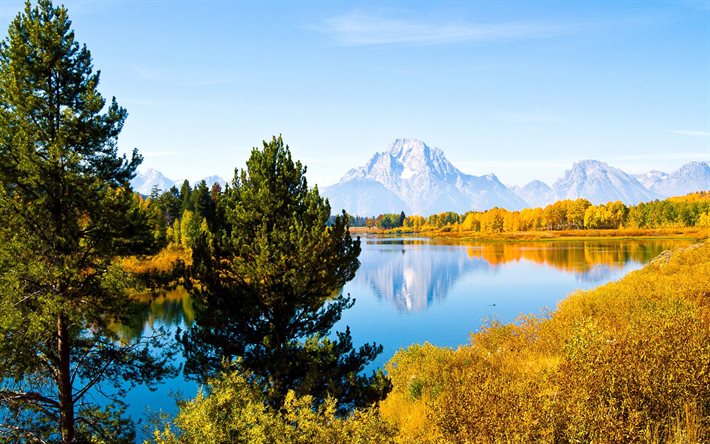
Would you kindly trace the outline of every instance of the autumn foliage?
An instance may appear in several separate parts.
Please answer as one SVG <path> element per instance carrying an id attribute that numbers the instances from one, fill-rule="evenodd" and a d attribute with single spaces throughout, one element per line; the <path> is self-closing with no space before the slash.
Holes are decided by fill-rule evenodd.
<path id="1" fill-rule="evenodd" d="M 426 344 L 413 346 L 396 354 L 386 366 L 395 388 L 380 408 L 383 416 L 396 425 L 399 431 L 396 442 L 448 443 L 459 442 L 665 442 L 684 443 L 707 442 L 710 423 L 710 279 L 710 244 L 706 243 L 660 256 L 645 268 L 622 279 L 590 291 L 575 293 L 561 303 L 556 311 L 545 317 L 525 317 L 510 325 L 490 324 L 471 336 L 471 345 L 452 350 Z"/>
<path id="2" fill-rule="evenodd" d="M 394 226 L 397 231 L 410 232 L 479 233 L 489 234 L 548 231 L 619 230 L 678 228 L 696 227 L 701 228 L 710 228 L 710 192 L 699 192 L 686 195 L 628 206 L 619 201 L 593 205 L 587 199 L 565 200 L 558 201 L 543 208 L 528 208 L 518 211 L 511 211 L 500 208 L 494 208 L 484 211 L 473 211 L 462 214 L 446 212 L 427 216 L 413 215 L 406 216 L 400 225 Z M 380 220 L 390 220 L 383 215 L 377 218 L 365 219 L 365 226 L 372 228 L 394 228 L 391 224 L 381 224 Z"/>

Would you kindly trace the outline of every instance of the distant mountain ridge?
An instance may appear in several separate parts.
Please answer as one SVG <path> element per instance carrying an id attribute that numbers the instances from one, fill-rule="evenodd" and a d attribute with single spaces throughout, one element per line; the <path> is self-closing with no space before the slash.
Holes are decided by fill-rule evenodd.
<path id="1" fill-rule="evenodd" d="M 511 189 L 523 200 L 531 207 L 542 207 L 556 200 L 554 191 L 545 183 L 539 180 L 534 180 L 522 187 L 514 186 Z"/>
<path id="2" fill-rule="evenodd" d="M 150 195 L 154 186 L 163 191 L 168 191 L 173 185 L 179 189 L 184 181 L 184 179 L 178 180 L 172 180 L 159 171 L 152 168 L 143 170 L 139 170 L 136 175 L 131 181 L 132 188 L 139 193 L 145 195 Z M 226 180 L 216 175 L 212 175 L 190 184 L 195 185 L 204 180 L 209 188 L 215 183 L 219 183 L 223 188 L 226 183 Z"/>
<path id="3" fill-rule="evenodd" d="M 649 201 L 661 197 L 647 189 L 634 177 L 617 168 L 612 167 L 605 163 L 595 160 L 585 160 L 574 163 L 571 169 L 566 171 L 563 177 L 557 180 L 552 187 L 555 200 L 584 198 L 595 204 L 605 203 L 611 201 L 621 201 L 628 205 L 633 205 L 643 201 Z"/>
<path id="4" fill-rule="evenodd" d="M 647 178 L 652 175 L 653 179 L 650 183 L 648 187 L 651 191 L 665 197 L 685 194 L 695 191 L 699 191 L 710 190 L 710 165 L 706 162 L 691 162 L 684 165 L 676 171 L 669 174 L 658 172 L 651 172 L 646 174 Z"/>
<path id="5" fill-rule="evenodd" d="M 558 200 L 584 198 L 596 204 L 619 200 L 628 205 L 710 189 L 710 165 L 706 162 L 691 162 L 670 173 L 654 170 L 634 176 L 598 160 L 585 160 L 576 162 L 551 186 L 537 179 L 523 186 L 506 187 L 494 174 L 478 176 L 463 173 L 447 160 L 442 150 L 415 139 L 398 139 L 383 151 L 377 153 L 363 166 L 349 170 L 337 184 L 321 188 L 321 194 L 329 199 L 334 214 L 344 209 L 352 215 L 373 216 L 385 213 L 399 213 L 427 215 L 448 211 L 463 213 L 473 210 L 485 210 L 498 207 L 514 210 L 529 207 L 543 207 Z M 148 196 L 154 185 L 165 191 L 174 185 L 179 188 L 183 181 L 173 181 L 155 169 L 147 169 L 138 173 L 131 183 L 136 191 Z M 209 187 L 216 182 L 224 186 L 226 181 L 218 176 L 211 176 L 204 179 Z"/>
<path id="6" fill-rule="evenodd" d="M 544 182 L 533 181 L 524 187 L 512 187 L 517 194 L 532 206 L 544 206 L 558 200 L 567 199 L 585 198 L 596 204 L 619 200 L 631 206 L 640 202 L 688 194 L 693 192 L 710 190 L 710 167 L 707 162 L 690 162 L 671 174 L 655 170 L 633 176 L 599 161 L 587 160 L 575 163 L 571 170 L 567 170 L 564 176 L 556 181 L 549 194 L 545 193 Z"/>

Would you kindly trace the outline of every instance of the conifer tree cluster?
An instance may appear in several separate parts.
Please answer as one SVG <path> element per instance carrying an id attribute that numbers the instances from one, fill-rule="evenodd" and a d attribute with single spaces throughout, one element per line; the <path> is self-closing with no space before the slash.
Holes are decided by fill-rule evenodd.
<path id="1" fill-rule="evenodd" d="M 111 326 L 130 317 L 135 306 L 126 297 L 127 278 L 115 262 L 117 256 L 149 252 L 154 245 L 148 221 L 128 183 L 142 159 L 135 150 L 130 158 L 117 155 L 116 140 L 127 114 L 114 100 L 108 103 L 97 90 L 100 74 L 93 69 L 90 51 L 76 41 L 65 9 L 43 0 L 33 7 L 29 2 L 10 25 L 8 36 L 0 47 L 0 216 L 3 222 L 0 232 L 0 434 L 9 441 L 61 439 L 64 443 L 88 441 L 91 435 L 118 441 L 132 441 L 133 429 L 121 416 L 121 394 L 129 384 L 157 381 L 169 372 L 168 355 L 150 353 L 150 348 L 158 345 L 153 339 L 124 343 Z M 116 389 L 117 396 L 100 407 L 94 400 L 107 385 Z"/>
<path id="2" fill-rule="evenodd" d="M 0 442 L 133 442 L 135 434 L 131 421 L 123 416 L 125 392 L 136 384 L 155 384 L 176 371 L 170 364 L 175 350 L 160 333 L 131 340 L 118 333 L 142 307 L 130 294 L 137 282 L 127 268 L 125 259 L 146 257 L 166 248 L 184 249 L 192 264 L 180 268 L 196 300 L 197 323 L 179 336 L 187 356 L 186 371 L 202 381 L 226 369 L 250 375 L 249 382 L 271 406 L 281 408 L 290 390 L 316 405 L 338 401 L 341 411 L 382 399 L 390 387 L 381 370 L 365 377 L 362 370 L 382 349 L 372 343 L 355 349 L 349 331 L 331 333 L 342 312 L 355 302 L 340 291 L 359 266 L 360 241 L 349 236 L 345 214 L 329 224 L 330 206 L 305 180 L 305 167 L 291 160 L 289 149 L 279 137 L 254 150 L 246 167 L 225 190 L 202 182 L 193 187 L 187 182 L 164 192 L 155 189 L 148 198 L 133 193 L 129 183 L 142 159 L 135 149 L 130 157 L 118 155 L 117 141 L 128 112 L 114 100 L 108 101 L 98 92 L 99 72 L 94 70 L 89 50 L 77 41 L 65 8 L 54 6 L 50 0 L 39 0 L 35 6 L 30 1 L 12 22 L 0 49 L 0 232 Z"/>
<path id="3" fill-rule="evenodd" d="M 192 288 L 196 298 L 196 324 L 182 336 L 187 358 L 186 371 L 203 380 L 222 370 L 224 365 L 248 369 L 274 406 L 282 404 L 289 389 L 302 396 L 307 394 L 320 403 L 329 396 L 337 399 L 343 408 L 366 405 L 383 398 L 390 386 L 381 371 L 363 377 L 362 371 L 383 349 L 371 343 L 355 349 L 348 329 L 333 336 L 330 332 L 344 310 L 352 306 L 354 300 L 342 294 L 342 286 L 353 278 L 359 265 L 360 242 L 349 235 L 346 215 L 339 216 L 329 225 L 330 206 L 319 194 L 317 188 L 309 188 L 305 176 L 305 167 L 292 160 L 288 146 L 278 137 L 253 150 L 246 169 L 236 174 L 231 186 L 221 196 L 218 206 L 225 216 L 221 226 L 211 235 L 204 233 L 196 240 L 193 249 L 193 266 L 196 283 Z"/>

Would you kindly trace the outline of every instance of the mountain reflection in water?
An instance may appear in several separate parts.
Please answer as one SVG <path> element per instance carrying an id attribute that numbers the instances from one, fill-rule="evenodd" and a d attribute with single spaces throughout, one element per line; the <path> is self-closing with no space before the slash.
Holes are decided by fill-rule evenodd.
<path id="1" fill-rule="evenodd" d="M 477 274 L 494 275 L 507 264 L 525 262 L 571 274 L 581 283 L 601 283 L 607 281 L 628 264 L 645 264 L 664 250 L 676 248 L 689 242 L 676 240 L 613 240 L 521 242 L 481 242 L 445 241 L 437 239 L 362 237 L 361 265 L 349 286 L 364 286 L 371 289 L 377 298 L 392 304 L 399 311 L 405 313 L 425 310 L 436 303 L 443 303 L 454 286 L 464 277 Z M 190 297 L 185 289 L 178 288 L 167 293 L 140 296 L 146 301 L 145 309 L 136 315 L 128 325 L 120 325 L 119 330 L 127 337 L 138 337 L 148 328 L 157 323 L 164 326 L 190 325 L 194 318 Z"/>
<path id="2" fill-rule="evenodd" d="M 468 341 L 469 335 L 489 319 L 511 322 L 519 315 L 553 308 L 557 302 L 573 291 L 593 287 L 639 268 L 664 250 L 687 246 L 690 241 L 674 240 L 637 240 L 517 242 L 513 243 L 444 241 L 418 238 L 386 238 L 369 236 L 362 238 L 361 265 L 354 279 L 342 290 L 357 299 L 355 305 L 345 312 L 333 331 L 343 331 L 348 325 L 351 329 L 354 343 L 358 345 L 373 342 L 383 345 L 384 351 L 368 366 L 367 371 L 383 366 L 396 351 L 411 344 L 428 342 L 440 346 L 456 347 Z M 195 320 L 190 296 L 186 290 L 180 288 L 166 293 L 139 295 L 146 305 L 127 325 L 115 326 L 124 337 L 136 338 L 158 328 L 165 329 L 169 337 L 174 337 L 175 329 L 188 327 Z M 147 405 L 154 411 L 161 409 L 174 413 L 176 407 L 169 393 L 176 391 L 189 398 L 197 393 L 197 383 L 185 380 L 181 376 L 163 382 L 154 393 L 143 385 L 131 391 L 126 400 L 130 405 L 128 413 L 135 418 L 145 417 Z M 184 359 L 180 354 L 173 364 L 181 365 Z"/>
<path id="3" fill-rule="evenodd" d="M 380 298 L 392 303 L 401 311 L 419 311 L 427 308 L 436 302 L 445 300 L 450 289 L 465 275 L 480 272 L 488 274 L 496 273 L 499 267 L 511 262 L 526 261 L 574 274 L 577 280 L 588 283 L 602 282 L 610 279 L 614 270 L 620 270 L 628 263 L 644 264 L 663 251 L 677 247 L 678 240 L 629 240 L 518 242 L 452 242 L 415 238 L 381 238 L 365 237 L 360 258 L 361 266 L 353 282 L 367 285 Z"/>

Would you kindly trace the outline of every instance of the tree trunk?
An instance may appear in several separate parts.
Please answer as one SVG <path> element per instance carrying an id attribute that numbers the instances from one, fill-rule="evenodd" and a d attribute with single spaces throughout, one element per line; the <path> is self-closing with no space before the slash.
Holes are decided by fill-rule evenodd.
<path id="1" fill-rule="evenodd" d="M 57 382 L 59 395 L 60 423 L 60 427 L 63 444 L 69 444 L 74 443 L 75 437 L 74 398 L 73 397 L 70 370 L 70 343 L 68 327 L 64 315 L 58 316 L 58 347 L 59 365 L 57 371 Z"/>

